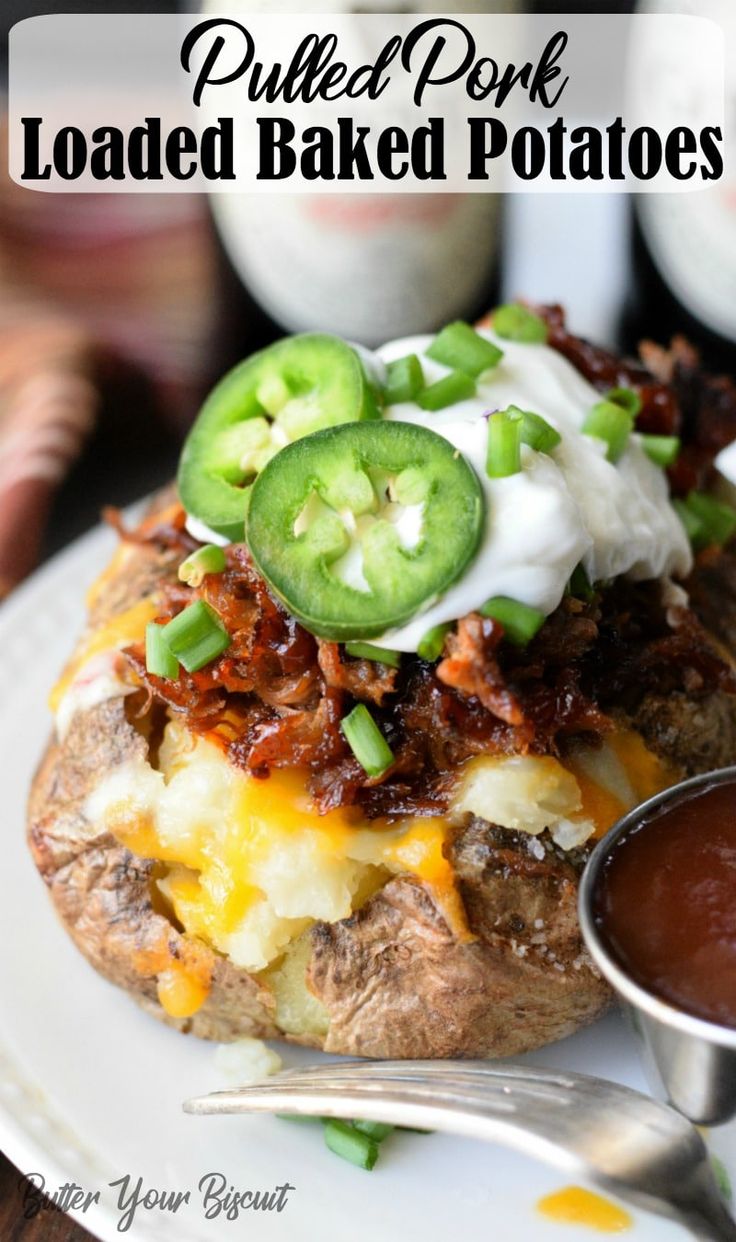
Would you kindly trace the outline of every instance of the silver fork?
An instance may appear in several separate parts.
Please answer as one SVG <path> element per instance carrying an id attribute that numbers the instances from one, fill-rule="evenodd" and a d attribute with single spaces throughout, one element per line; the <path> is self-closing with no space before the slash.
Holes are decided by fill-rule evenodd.
<path id="1" fill-rule="evenodd" d="M 719 1242 L 736 1242 L 736 1226 L 717 1190 L 705 1144 L 697 1130 L 675 1110 L 626 1087 L 586 1075 L 510 1065 L 490 1066 L 450 1060 L 377 1062 L 351 1061 L 287 1070 L 259 1084 L 189 1099 L 183 1105 L 185 1113 L 202 1114 L 284 1113 L 365 1119 L 446 1132 L 506 1145 L 594 1183 L 633 1204 L 672 1219 L 689 1228 L 696 1238 Z"/>

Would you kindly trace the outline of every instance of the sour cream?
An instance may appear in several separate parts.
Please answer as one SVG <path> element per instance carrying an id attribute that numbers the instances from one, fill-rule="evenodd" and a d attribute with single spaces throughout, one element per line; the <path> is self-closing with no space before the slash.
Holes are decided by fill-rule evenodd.
<path id="1" fill-rule="evenodd" d="M 604 442 L 581 433 L 582 422 L 600 395 L 561 354 L 545 345 L 509 342 L 482 328 L 481 334 L 504 350 L 501 362 L 478 381 L 476 395 L 435 413 L 427 413 L 414 402 L 397 403 L 385 412 L 388 418 L 425 425 L 452 442 L 473 466 L 483 486 L 486 504 L 486 531 L 477 555 L 460 580 L 405 625 L 371 641 L 399 650 L 414 651 L 427 629 L 477 610 L 490 597 L 503 594 L 549 614 L 558 606 L 573 570 L 581 561 L 591 582 L 626 574 L 637 580 L 686 575 L 692 564 L 686 532 L 670 503 L 665 473 L 645 455 L 637 435 L 632 435 L 624 453 L 615 465 L 606 460 Z M 513 405 L 541 414 L 562 436 L 561 444 L 549 455 L 523 448 L 521 473 L 500 480 L 486 476 L 487 413 Z M 443 377 L 449 369 L 426 356 L 432 336 L 419 336 L 391 342 L 377 350 L 379 366 L 414 352 L 419 358 L 427 385 Z"/>

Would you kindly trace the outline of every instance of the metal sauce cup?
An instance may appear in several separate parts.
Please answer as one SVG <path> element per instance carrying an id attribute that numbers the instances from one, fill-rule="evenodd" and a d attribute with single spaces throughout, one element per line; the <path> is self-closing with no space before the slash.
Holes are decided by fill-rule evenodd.
<path id="1" fill-rule="evenodd" d="M 726 783 L 733 783 L 736 800 L 736 765 L 681 782 L 636 807 L 614 825 L 594 848 L 583 874 L 579 891 L 579 919 L 584 939 L 597 967 L 615 990 L 642 1048 L 644 1065 L 653 1093 L 666 1100 L 696 1124 L 711 1125 L 723 1123 L 736 1117 L 736 1030 L 689 1014 L 655 995 L 633 979 L 615 958 L 595 922 L 596 898 L 605 865 L 624 835 L 635 828 L 654 811 L 661 811 L 684 794 Z"/>

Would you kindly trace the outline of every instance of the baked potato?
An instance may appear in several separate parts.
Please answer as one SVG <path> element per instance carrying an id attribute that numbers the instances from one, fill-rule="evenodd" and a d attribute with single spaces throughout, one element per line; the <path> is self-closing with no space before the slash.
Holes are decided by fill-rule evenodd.
<path id="1" fill-rule="evenodd" d="M 135 531 L 122 530 L 120 550 L 90 594 L 88 628 L 53 697 L 57 727 L 34 780 L 29 803 L 28 843 L 63 925 L 95 969 L 168 1024 L 206 1039 L 283 1038 L 336 1053 L 376 1057 L 511 1056 L 567 1036 L 605 1011 L 610 994 L 582 944 L 576 913 L 577 881 L 593 838 L 635 802 L 684 776 L 736 761 L 736 704 L 723 633 L 716 644 L 680 599 L 662 601 L 658 584 L 616 582 L 578 599 L 567 595 L 523 652 L 503 641 L 495 622 L 472 612 L 447 637 L 439 667 L 411 658 L 397 671 L 346 655 L 337 643 L 313 639 L 270 595 L 241 544 L 227 548 L 227 569 L 189 587 L 176 576 L 182 559 L 196 546 L 175 493 L 166 492 Z M 146 625 L 175 615 L 193 595 L 202 596 L 224 617 L 233 645 L 212 667 L 170 682 L 147 671 L 143 644 Z M 396 761 L 386 778 L 367 778 L 358 768 L 338 727 L 346 702 L 375 704 L 392 740 Z M 694 596 L 710 619 L 736 607 L 729 553 L 711 551 Z"/>

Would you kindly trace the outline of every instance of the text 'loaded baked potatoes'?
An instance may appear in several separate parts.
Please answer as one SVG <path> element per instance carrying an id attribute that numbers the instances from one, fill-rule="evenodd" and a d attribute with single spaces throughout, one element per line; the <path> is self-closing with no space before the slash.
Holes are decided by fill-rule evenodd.
<path id="1" fill-rule="evenodd" d="M 225 430 L 247 464 L 220 489 L 231 541 L 196 573 L 178 573 L 204 541 L 201 515 L 186 512 L 173 492 L 159 498 L 136 531 L 122 531 L 119 551 L 90 594 L 89 627 L 52 697 L 57 730 L 37 773 L 30 798 L 28 842 L 62 921 L 93 967 L 166 1022 L 205 1038 L 282 1037 L 333 1052 L 380 1057 L 508 1056 L 563 1037 L 600 1015 L 610 996 L 582 945 L 576 914 L 577 881 L 592 841 L 629 807 L 680 777 L 736 761 L 736 700 L 727 651 L 728 627 L 711 640 L 679 589 L 629 565 L 603 582 L 580 573 L 549 605 L 506 612 L 474 605 L 433 629 L 436 650 L 415 644 L 397 624 L 381 650 L 308 632 L 256 566 L 261 545 L 233 538 L 233 479 L 243 493 L 279 459 L 281 443 L 346 443 L 340 427 L 315 428 L 313 398 L 280 394 L 271 372 L 245 431 Z M 638 394 L 638 429 L 662 439 L 680 433 L 686 443 L 669 474 L 674 491 L 687 495 L 710 480 L 712 449 L 736 437 L 736 392 L 722 384 L 716 427 L 708 387 L 688 352 L 648 354 L 660 378 L 569 337 L 555 310 L 536 316 L 546 336 L 524 345 L 556 381 Z M 173 654 L 169 677 L 147 655 L 147 629 L 167 624 L 201 602 L 223 633 L 219 654 L 189 671 Z M 710 625 L 736 607 L 732 562 L 714 538 L 702 537 L 691 584 L 694 603 Z M 383 770 L 372 773 L 342 726 L 357 704 L 364 704 L 391 757 Z M 567 436 L 564 429 L 537 451 L 524 439 L 518 470 L 551 472 Z M 448 366 L 430 345 L 423 357 L 425 390 L 437 381 L 427 368 Z M 378 407 L 392 380 L 378 365 L 370 385 Z M 422 391 L 395 397 L 403 427 Z M 404 508 L 430 503 L 404 475 Z M 501 490 L 484 496 L 491 539 Z M 494 375 L 473 380 L 486 407 Z M 582 564 L 604 539 L 584 533 Z M 512 369 L 516 346 L 492 337 Z M 556 420 L 536 399 L 548 433 Z M 490 582 L 486 595 L 510 600 Z M 514 628 L 538 616 L 525 636 Z"/>

